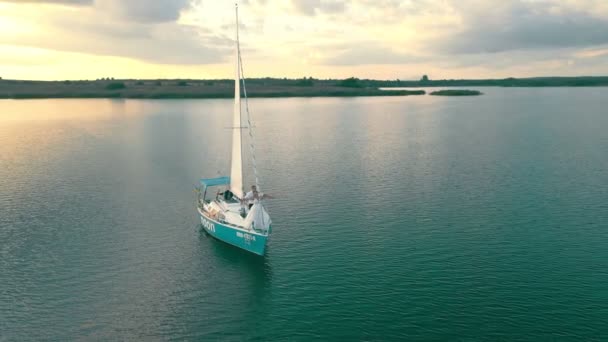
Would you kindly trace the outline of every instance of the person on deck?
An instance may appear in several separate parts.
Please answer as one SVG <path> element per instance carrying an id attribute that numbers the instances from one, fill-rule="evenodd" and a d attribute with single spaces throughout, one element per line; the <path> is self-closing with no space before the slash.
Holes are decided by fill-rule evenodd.
<path id="1" fill-rule="evenodd" d="M 255 202 L 255 200 L 259 200 L 269 198 L 267 199 L 272 199 L 273 197 L 269 195 L 261 193 L 258 192 L 256 187 L 257 186 L 253 185 L 251 187 L 251 191 L 247 192 L 243 198 L 242 201 L 247 201 L 248 207 L 248 209 L 252 209 L 251 208 Z"/>
<path id="2" fill-rule="evenodd" d="M 228 201 L 232 199 L 234 195 L 233 194 L 229 189 L 226 189 L 223 194 L 224 200 Z"/>

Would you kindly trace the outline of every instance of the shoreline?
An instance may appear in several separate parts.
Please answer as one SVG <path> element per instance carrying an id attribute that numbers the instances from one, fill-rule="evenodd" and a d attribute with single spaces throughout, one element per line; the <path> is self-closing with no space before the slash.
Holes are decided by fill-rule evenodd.
<path id="1" fill-rule="evenodd" d="M 248 97 L 253 98 L 320 97 L 402 96 L 426 95 L 426 91 L 420 88 L 461 87 L 597 87 L 608 86 L 608 77 L 604 76 L 586 77 L 550 77 L 465 80 L 434 80 L 424 79 L 416 81 L 360 79 L 356 78 L 338 79 L 315 79 L 310 77 L 298 79 L 276 78 L 257 78 L 245 79 Z M 234 80 L 228 79 L 202 80 L 198 79 L 119 79 L 107 78 L 95 80 L 56 81 L 10 80 L 0 78 L 0 99 L 104 98 L 145 99 L 218 99 L 234 97 Z"/>
<path id="2" fill-rule="evenodd" d="M 230 99 L 234 98 L 234 93 L 204 94 L 163 93 L 159 94 L 126 94 L 120 93 L 98 94 L 45 94 L 39 93 L 33 94 L 0 94 L 0 100 L 5 99 L 19 100 L 34 99 L 173 99 L 177 100 L 182 99 Z M 415 96 L 425 95 L 426 91 L 407 91 L 401 90 L 387 91 L 380 90 L 376 91 L 344 92 L 302 93 L 281 92 L 260 94 L 247 94 L 247 98 L 302 98 L 325 97 L 376 97 Z"/>
<path id="3" fill-rule="evenodd" d="M 86 81 L 30 81 L 0 80 L 0 99 L 102 98 L 135 99 L 226 99 L 234 97 L 234 80 L 108 80 Z M 338 82 L 332 83 L 324 81 L 302 83 L 302 80 L 263 80 L 262 82 L 254 80 L 247 80 L 247 97 L 252 98 L 320 97 L 350 97 L 373 96 L 402 96 L 425 95 L 426 91 L 418 89 L 412 90 L 397 89 L 393 90 L 381 90 L 376 87 L 369 87 L 358 84 L 352 85 L 343 85 Z"/>

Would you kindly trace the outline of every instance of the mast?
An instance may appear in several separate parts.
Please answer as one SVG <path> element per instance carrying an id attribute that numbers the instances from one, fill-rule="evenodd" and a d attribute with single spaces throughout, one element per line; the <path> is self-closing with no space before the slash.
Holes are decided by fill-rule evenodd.
<path id="1" fill-rule="evenodd" d="M 241 114 L 240 91 L 240 59 L 239 36 L 239 32 L 238 28 L 239 24 L 238 17 L 238 4 L 235 4 L 236 18 L 236 62 L 235 85 L 234 107 L 233 118 L 232 150 L 231 163 L 230 185 L 230 189 L 237 197 L 242 198 L 243 196 L 243 174 L 242 161 Z"/>

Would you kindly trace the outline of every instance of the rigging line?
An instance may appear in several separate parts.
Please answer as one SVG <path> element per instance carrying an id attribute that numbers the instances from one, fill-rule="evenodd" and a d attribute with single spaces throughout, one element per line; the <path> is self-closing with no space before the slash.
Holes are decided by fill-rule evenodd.
<path id="1" fill-rule="evenodd" d="M 258 174 L 257 169 L 257 165 L 255 155 L 255 147 L 254 143 L 255 141 L 253 131 L 253 126 L 251 122 L 251 115 L 249 110 L 247 93 L 246 88 L 245 82 L 245 78 L 240 50 L 240 45 L 237 41 L 238 59 L 239 66 L 241 73 L 243 88 L 243 92 L 245 100 L 245 104 L 249 129 L 250 145 L 249 143 L 250 148 L 252 163 L 254 171 L 254 175 L 257 189 L 259 193 L 262 193 L 262 188 L 261 188 Z M 266 226 L 265 219 L 264 210 L 261 215 L 262 221 L 262 226 L 265 227 Z M 264 207 L 263 202 L 263 198 L 258 199 L 258 200 L 263 209 Z"/>
<path id="2" fill-rule="evenodd" d="M 251 123 L 251 116 L 248 105 L 248 100 L 245 82 L 245 78 L 241 54 L 239 37 L 238 34 L 238 5 L 237 8 L 237 42 L 238 66 L 237 66 L 240 70 L 243 88 L 243 94 L 244 94 L 247 117 L 248 127 L 249 125 L 250 148 L 252 163 L 254 171 L 254 175 L 257 189 L 260 194 L 262 191 L 257 170 L 257 165 L 255 155 L 254 137 L 253 130 L 253 126 Z M 262 225 L 264 228 L 266 224 L 265 222 L 264 213 L 262 213 Z M 263 209 L 264 208 L 262 199 L 260 197 L 259 202 Z"/>
<path id="3" fill-rule="evenodd" d="M 247 116 L 247 124 L 249 128 L 248 130 L 250 139 L 250 149 L 252 162 L 253 166 L 256 185 L 258 192 L 262 191 L 260 184 L 259 176 L 257 170 L 257 166 L 255 154 L 255 142 L 253 130 L 253 126 L 251 122 L 251 116 L 248 105 L 248 100 L 246 88 L 245 79 L 242 60 L 240 50 L 240 43 L 238 46 L 238 53 L 239 65 L 241 73 L 243 87 L 243 91 Z"/>

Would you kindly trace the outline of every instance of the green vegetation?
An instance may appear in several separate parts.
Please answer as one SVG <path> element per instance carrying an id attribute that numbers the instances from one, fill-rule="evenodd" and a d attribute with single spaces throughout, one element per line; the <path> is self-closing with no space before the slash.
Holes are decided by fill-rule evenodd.
<path id="1" fill-rule="evenodd" d="M 125 84 L 122 82 L 114 82 L 107 84 L 105 87 L 105 89 L 109 90 L 113 90 L 122 89 L 126 88 Z"/>
<path id="2" fill-rule="evenodd" d="M 351 77 L 338 82 L 338 85 L 342 87 L 359 88 L 363 88 L 364 86 L 360 81 L 358 78 L 352 77 Z"/>
<path id="3" fill-rule="evenodd" d="M 472 96 L 481 95 L 483 94 L 479 91 L 475 90 L 457 89 L 451 89 L 447 90 L 442 90 L 431 92 L 430 95 L 443 96 Z"/>
<path id="4" fill-rule="evenodd" d="M 420 80 L 414 81 L 407 81 L 397 80 L 393 81 L 371 80 L 363 80 L 359 81 L 365 86 L 370 87 L 460 87 L 487 86 L 510 87 L 555 87 L 608 86 L 608 76 L 597 76 L 593 77 L 589 76 L 577 77 L 545 77 L 523 78 L 487 79 L 454 79 L 432 80 L 423 76 Z"/>
<path id="5" fill-rule="evenodd" d="M 295 84 L 297 86 L 301 86 L 310 87 L 314 85 L 314 83 L 312 77 L 306 78 L 305 76 L 304 78 L 296 81 Z"/>
<path id="6" fill-rule="evenodd" d="M 552 77 L 519 79 L 511 78 L 496 80 L 432 80 L 426 75 L 419 80 L 412 81 L 394 80 L 378 80 L 360 79 L 353 77 L 345 79 L 317 79 L 306 77 L 297 79 L 277 78 L 251 78 L 246 80 L 248 96 L 253 97 L 304 97 L 327 96 L 389 96 L 422 95 L 426 93 L 422 90 L 408 89 L 409 90 L 389 89 L 393 87 L 406 87 L 411 88 L 424 87 L 470 86 L 534 87 L 549 86 L 608 86 L 608 77 Z M 231 98 L 234 94 L 234 79 L 201 80 L 189 79 L 142 80 L 103 78 L 93 81 L 79 80 L 59 81 L 0 80 L 0 98 L 111 98 L 115 97 L 128 98 Z M 433 95 L 474 95 L 472 94 L 459 94 L 463 90 L 451 89 L 447 93 L 442 91 Z"/>
<path id="7" fill-rule="evenodd" d="M 0 81 L 0 98 L 147 98 L 160 99 L 197 98 L 232 98 L 234 94 L 234 80 L 230 79 L 208 80 L 114 80 L 105 78 L 94 81 L 80 81 L 60 82 L 6 80 Z M 420 90 L 382 90 L 372 87 L 360 87 L 358 79 L 353 78 L 345 80 L 320 80 L 308 77 L 300 79 L 274 79 L 270 78 L 246 79 L 248 97 L 317 97 L 340 96 L 346 97 L 361 96 L 391 96 L 424 95 L 426 91 Z"/>

